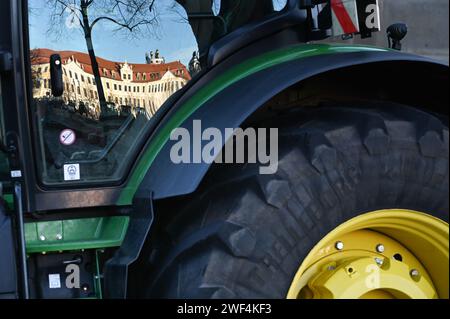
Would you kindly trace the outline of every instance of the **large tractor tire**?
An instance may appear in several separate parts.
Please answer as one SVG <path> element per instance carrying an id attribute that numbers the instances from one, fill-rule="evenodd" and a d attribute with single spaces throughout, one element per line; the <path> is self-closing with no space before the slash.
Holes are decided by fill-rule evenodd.
<path id="1" fill-rule="evenodd" d="M 279 128 L 279 169 L 275 175 L 259 175 L 256 165 L 216 166 L 211 170 L 198 191 L 178 216 L 169 223 L 162 236 L 168 244 L 161 244 L 154 258 L 151 283 L 146 296 L 167 298 L 448 298 L 449 282 L 448 242 L 449 196 L 449 138 L 447 118 L 398 104 L 371 102 L 363 106 L 351 104 L 292 112 L 262 125 Z"/>

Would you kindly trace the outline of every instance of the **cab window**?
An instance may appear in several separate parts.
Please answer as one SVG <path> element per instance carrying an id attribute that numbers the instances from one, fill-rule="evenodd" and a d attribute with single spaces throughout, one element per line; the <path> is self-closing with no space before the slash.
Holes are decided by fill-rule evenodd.
<path id="1" fill-rule="evenodd" d="M 29 0 L 30 59 L 33 102 L 31 106 L 38 135 L 34 138 L 39 155 L 38 168 L 43 184 L 51 185 L 115 181 L 120 180 L 133 160 L 138 147 L 142 140 L 142 133 L 167 99 L 191 80 L 195 65 L 198 48 L 193 31 L 181 6 L 175 1 L 139 0 L 135 1 L 91 0 Z M 56 54 L 60 56 L 62 67 L 63 91 L 62 96 L 53 96 L 50 59 Z"/>

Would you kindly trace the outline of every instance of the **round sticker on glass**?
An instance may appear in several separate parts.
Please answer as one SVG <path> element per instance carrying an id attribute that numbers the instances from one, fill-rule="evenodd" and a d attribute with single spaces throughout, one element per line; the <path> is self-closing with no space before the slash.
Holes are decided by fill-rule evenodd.
<path id="1" fill-rule="evenodd" d="M 59 136 L 60 143 L 67 146 L 74 144 L 76 140 L 76 135 L 74 131 L 70 129 L 66 129 L 62 131 Z"/>

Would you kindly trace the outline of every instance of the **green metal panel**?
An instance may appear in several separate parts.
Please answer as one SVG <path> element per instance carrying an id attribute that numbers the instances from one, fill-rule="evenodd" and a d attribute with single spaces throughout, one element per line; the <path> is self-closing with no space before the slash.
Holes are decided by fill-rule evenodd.
<path id="1" fill-rule="evenodd" d="M 172 130 L 178 127 L 193 113 L 205 103 L 227 87 L 246 77 L 263 70 L 285 62 L 308 57 L 327 54 L 334 54 L 364 51 L 388 51 L 386 49 L 364 46 L 353 46 L 320 44 L 303 44 L 267 53 L 247 60 L 231 69 L 215 79 L 203 88 L 180 108 L 177 113 L 172 116 L 167 123 L 152 140 L 149 146 L 137 164 L 126 187 L 122 192 L 117 205 L 130 205 L 137 188 L 143 179 L 158 153 L 169 139 Z"/>
<path id="2" fill-rule="evenodd" d="M 14 206 L 14 196 L 11 194 L 4 194 L 3 197 L 5 201 L 8 206 L 9 209 L 12 209 Z"/>
<path id="3" fill-rule="evenodd" d="M 88 218 L 68 220 L 50 221 L 25 223 L 25 232 L 26 248 L 28 253 L 60 251 L 86 249 L 113 247 L 120 246 L 122 242 L 129 224 L 129 217 L 121 216 L 115 216 L 111 217 Z"/>

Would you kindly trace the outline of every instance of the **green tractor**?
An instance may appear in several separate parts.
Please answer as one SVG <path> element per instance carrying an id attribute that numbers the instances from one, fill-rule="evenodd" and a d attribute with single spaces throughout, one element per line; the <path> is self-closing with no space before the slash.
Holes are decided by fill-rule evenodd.
<path id="1" fill-rule="evenodd" d="M 128 1 L 106 0 L 0 0 L 0 298 L 288 298 L 299 299 L 410 298 L 449 298 L 449 196 L 448 65 L 400 51 L 407 29 L 403 23 L 388 27 L 389 48 L 325 43 L 326 38 L 368 37 L 381 30 L 378 0 L 221 0 L 138 0 Z"/>

